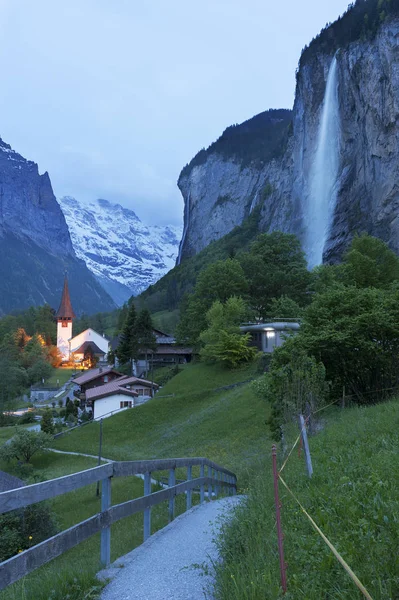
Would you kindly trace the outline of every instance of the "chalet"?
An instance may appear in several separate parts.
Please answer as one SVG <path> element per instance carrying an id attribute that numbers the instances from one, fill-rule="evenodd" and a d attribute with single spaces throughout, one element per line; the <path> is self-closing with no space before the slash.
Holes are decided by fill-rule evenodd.
<path id="1" fill-rule="evenodd" d="M 158 385 L 146 380 L 141 379 L 134 377 L 122 376 L 109 383 L 86 390 L 86 405 L 93 408 L 93 419 L 105 418 L 128 408 L 133 408 L 143 403 L 152 397 L 155 389 L 158 389 Z"/>
<path id="2" fill-rule="evenodd" d="M 245 324 L 240 327 L 240 331 L 243 333 L 250 333 L 251 337 L 250 344 L 259 350 L 266 353 L 271 353 L 277 347 L 281 347 L 288 336 L 296 334 L 300 328 L 299 322 L 295 321 L 273 321 L 275 322 L 263 323 L 253 323 Z"/>
<path id="3" fill-rule="evenodd" d="M 118 378 L 122 377 L 123 374 L 111 367 L 104 368 L 100 367 L 85 372 L 73 380 L 73 383 L 79 387 L 78 397 L 84 401 L 87 390 L 107 384 Z"/>
<path id="4" fill-rule="evenodd" d="M 137 377 L 149 372 L 152 366 L 160 367 L 191 362 L 193 353 L 193 349 L 189 347 L 177 346 L 176 341 L 174 337 L 157 329 L 152 329 L 156 339 L 157 348 L 154 352 L 149 349 L 146 354 L 144 351 L 139 357 L 134 366 L 134 372 Z M 110 349 L 116 351 L 121 336 L 117 336 L 110 341 Z"/>

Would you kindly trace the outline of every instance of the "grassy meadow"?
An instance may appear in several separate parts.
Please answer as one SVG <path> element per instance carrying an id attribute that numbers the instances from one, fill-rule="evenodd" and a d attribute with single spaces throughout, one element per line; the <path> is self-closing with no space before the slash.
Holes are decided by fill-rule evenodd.
<path id="1" fill-rule="evenodd" d="M 374 600 L 397 600 L 399 596 L 399 463 L 397 459 L 399 444 L 399 400 L 364 408 L 330 409 L 321 422 L 323 429 L 309 439 L 314 471 L 311 481 L 307 476 L 303 454 L 299 459 L 297 449 L 293 452 L 282 474 L 283 478 L 305 508 L 357 575 Z M 239 508 L 233 521 L 224 531 L 220 544 L 224 566 L 218 568 L 216 600 L 272 600 L 281 597 L 273 489 L 270 457 L 267 470 L 264 474 L 259 473 L 251 487 L 246 504 Z M 285 555 L 287 568 L 288 591 L 283 598 L 293 600 L 356 600 L 364 597 L 338 562 L 286 489 L 280 484 Z M 298 433 L 291 431 L 290 442 Z"/>
<path id="2" fill-rule="evenodd" d="M 192 364 L 167 383 L 161 392 L 162 396 L 175 395 L 167 398 L 156 398 L 133 410 L 124 412 L 103 421 L 103 456 L 118 460 L 127 460 L 195 456 L 205 456 L 235 471 L 238 475 L 241 486 L 246 486 L 270 447 L 265 422 L 267 412 L 262 402 L 254 396 L 248 383 L 231 389 L 212 390 L 250 379 L 256 374 L 253 366 L 230 372 L 220 368 L 197 364 Z M 99 536 L 97 535 L 0 593 L 0 600 L 66 600 L 94 599 L 101 588 L 94 578 L 99 568 Z M 95 484 L 52 500 L 51 505 L 57 517 L 60 531 L 98 512 L 101 506 L 95 492 Z M 35 480 L 49 479 L 95 466 L 96 461 L 92 459 L 48 452 L 39 454 L 32 459 Z M 111 540 L 112 561 L 141 544 L 143 538 L 142 515 L 138 514 L 112 525 Z M 99 423 L 93 423 L 54 440 L 54 447 L 63 450 L 93 454 L 98 453 Z M 112 504 L 143 495 L 143 482 L 137 477 L 114 479 L 112 483 Z M 167 524 L 167 502 L 152 510 L 152 532 Z M 176 515 L 184 511 L 185 498 L 182 494 L 176 498 Z M 185 472 L 177 470 L 177 478 L 185 478 Z M 199 476 L 199 468 L 193 468 L 193 477 Z M 155 478 L 167 475 L 159 472 Z M 199 502 L 195 494 L 192 503 Z M 12 472 L 7 465 L 0 466 Z"/>

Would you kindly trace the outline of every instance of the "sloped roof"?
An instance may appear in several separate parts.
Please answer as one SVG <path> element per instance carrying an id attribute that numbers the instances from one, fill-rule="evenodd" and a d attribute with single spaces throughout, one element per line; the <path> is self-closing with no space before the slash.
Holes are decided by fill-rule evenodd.
<path id="1" fill-rule="evenodd" d="M 74 353 L 78 353 L 85 354 L 90 348 L 94 355 L 95 354 L 105 355 L 106 353 L 97 346 L 94 341 L 85 341 L 81 346 L 73 351 Z"/>
<path id="2" fill-rule="evenodd" d="M 133 376 L 127 377 L 129 376 L 122 376 L 122 377 L 115 380 L 114 379 L 115 383 L 117 383 L 121 386 L 139 384 L 143 385 L 147 387 L 153 387 L 158 389 L 159 385 L 148 380 L 146 380 Z"/>
<path id="3" fill-rule="evenodd" d="M 78 385 L 82 385 L 91 381 L 95 379 L 100 376 L 106 375 L 112 372 L 120 376 L 123 375 L 112 367 L 103 368 L 99 367 L 101 368 L 92 369 L 74 379 L 73 382 Z"/>
<path id="4" fill-rule="evenodd" d="M 86 400 L 90 400 L 94 401 L 98 399 L 116 394 L 120 394 L 125 395 L 132 397 L 137 397 L 138 393 L 132 390 L 121 387 L 117 384 L 117 380 L 113 380 L 115 381 L 93 388 L 86 391 Z"/>
<path id="5" fill-rule="evenodd" d="M 77 337 L 81 336 L 87 332 L 91 331 L 100 337 L 102 337 L 105 341 L 110 342 L 109 338 L 108 338 L 103 334 L 101 334 L 96 331 L 92 328 L 88 327 L 90 328 L 88 328 L 76 335 L 71 338 L 70 337 L 71 344 Z"/>
<path id="6" fill-rule="evenodd" d="M 63 291 L 60 305 L 56 315 L 57 318 L 68 318 L 72 319 L 76 317 L 76 316 L 73 310 L 70 298 L 69 291 L 68 282 L 67 277 L 65 277 Z"/>

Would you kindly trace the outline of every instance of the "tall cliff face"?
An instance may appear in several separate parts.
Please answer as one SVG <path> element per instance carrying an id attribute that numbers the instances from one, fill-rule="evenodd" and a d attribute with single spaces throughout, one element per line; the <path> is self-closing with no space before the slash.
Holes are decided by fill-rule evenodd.
<path id="1" fill-rule="evenodd" d="M 254 161 L 244 165 L 240 157 L 223 155 L 217 147 L 210 147 L 197 165 L 195 159 L 183 170 L 178 183 L 185 200 L 185 217 L 186 231 L 181 254 L 183 258 L 196 253 L 211 241 L 220 237 L 242 222 L 254 205 L 258 204 L 260 229 L 264 231 L 279 230 L 298 234 L 306 250 L 307 229 L 312 218 L 311 179 L 314 166 L 327 79 L 334 56 L 337 60 L 337 91 L 339 110 L 338 173 L 335 184 L 336 204 L 329 224 L 324 251 L 324 260 L 335 261 L 339 259 L 355 233 L 365 232 L 380 237 L 399 253 L 399 19 L 393 15 L 380 26 L 371 40 L 358 39 L 344 44 L 321 44 L 311 52 L 305 52 L 297 77 L 297 87 L 291 125 L 287 127 L 287 136 L 283 139 L 284 151 L 275 152 L 264 164 Z M 274 136 L 273 127 L 268 134 Z"/>
<path id="2" fill-rule="evenodd" d="M 53 193 L 48 173 L 39 176 L 37 165 L 18 154 L 0 139 L 0 315 L 15 310 L 23 309 L 33 305 L 48 303 L 57 310 L 61 296 L 65 270 L 68 271 L 72 301 L 77 314 L 84 312 L 90 313 L 114 309 L 115 304 L 89 271 L 83 261 L 78 259 L 73 249 L 66 221 Z"/>

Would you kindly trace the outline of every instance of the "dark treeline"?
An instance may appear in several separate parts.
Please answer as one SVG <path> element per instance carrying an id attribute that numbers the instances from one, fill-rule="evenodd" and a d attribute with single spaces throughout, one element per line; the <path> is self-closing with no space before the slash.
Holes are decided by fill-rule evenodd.
<path id="1" fill-rule="evenodd" d="M 380 26 L 388 17 L 392 16 L 399 15 L 399 0 L 359 0 L 350 4 L 347 11 L 332 24 L 328 24 L 314 40 L 304 49 L 300 59 L 299 67 L 314 58 L 320 53 L 334 54 L 339 48 L 345 48 L 351 43 L 360 40 L 369 41 L 374 38 Z"/>
<path id="2" fill-rule="evenodd" d="M 191 161 L 182 170 L 180 178 L 189 174 L 193 167 L 204 164 L 211 153 L 217 153 L 224 157 L 239 160 L 243 167 L 249 164 L 260 165 L 281 155 L 285 149 L 292 122 L 292 111 L 287 109 L 272 109 L 257 115 L 241 124 L 232 125 L 225 130 L 219 138 L 206 149 L 200 150 Z"/>

